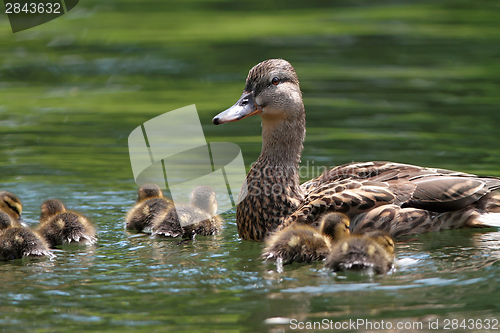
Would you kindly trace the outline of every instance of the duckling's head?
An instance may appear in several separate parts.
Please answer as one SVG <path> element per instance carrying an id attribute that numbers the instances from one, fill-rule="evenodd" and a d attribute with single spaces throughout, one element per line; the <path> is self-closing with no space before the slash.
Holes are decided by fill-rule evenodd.
<path id="1" fill-rule="evenodd" d="M 211 187 L 207 186 L 197 186 L 191 194 L 191 198 L 190 203 L 191 205 L 200 209 L 206 212 L 211 216 L 215 216 L 218 206 L 215 191 Z"/>
<path id="2" fill-rule="evenodd" d="M 56 199 L 49 199 L 42 203 L 41 207 L 40 208 L 41 211 L 40 220 L 43 220 L 49 217 L 66 211 L 66 209 L 64 205 L 60 200 Z"/>
<path id="3" fill-rule="evenodd" d="M 253 115 L 260 114 L 263 120 L 263 126 L 267 123 L 271 123 L 282 120 L 300 120 L 305 122 L 304 109 L 298 78 L 294 69 L 290 63 L 282 59 L 271 59 L 262 62 L 253 67 L 249 72 L 246 81 L 245 89 L 240 98 L 232 107 L 224 111 L 213 118 L 213 123 L 216 125 L 228 122 L 234 122 Z"/>
<path id="4" fill-rule="evenodd" d="M 13 220 L 22 222 L 21 217 L 22 209 L 22 205 L 20 199 L 12 193 L 5 191 L 0 191 L 0 210 L 8 214 Z"/>
<path id="5" fill-rule="evenodd" d="M 330 213 L 324 215 L 320 220 L 320 229 L 321 233 L 331 238 L 332 239 L 337 240 L 345 237 L 350 235 L 349 228 L 350 223 L 349 219 L 346 215 L 341 213 L 334 212 Z"/>
<path id="6" fill-rule="evenodd" d="M 0 230 L 3 230 L 14 226 L 11 218 L 7 213 L 3 212 L 0 211 Z"/>
<path id="7" fill-rule="evenodd" d="M 150 198 L 163 197 L 163 194 L 160 188 L 160 187 L 155 184 L 143 184 L 138 190 L 138 197 L 137 202 Z"/>
<path id="8" fill-rule="evenodd" d="M 364 234 L 364 236 L 372 238 L 375 242 L 379 244 L 389 255 L 394 256 L 395 246 L 395 244 L 393 240 L 390 235 L 386 232 L 379 230 L 375 230 Z"/>

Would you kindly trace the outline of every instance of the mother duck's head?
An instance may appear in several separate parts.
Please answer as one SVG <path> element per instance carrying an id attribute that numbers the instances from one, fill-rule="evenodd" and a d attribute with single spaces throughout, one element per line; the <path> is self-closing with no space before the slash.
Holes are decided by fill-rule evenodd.
<path id="1" fill-rule="evenodd" d="M 250 70 L 246 80 L 245 88 L 240 98 L 233 106 L 217 115 L 213 119 L 213 123 L 217 125 L 240 120 L 258 114 L 263 118 L 263 126 L 277 122 L 288 121 L 304 121 L 304 108 L 297 75 L 291 64 L 285 60 L 281 59 L 271 59 L 262 62 L 256 65 Z"/>

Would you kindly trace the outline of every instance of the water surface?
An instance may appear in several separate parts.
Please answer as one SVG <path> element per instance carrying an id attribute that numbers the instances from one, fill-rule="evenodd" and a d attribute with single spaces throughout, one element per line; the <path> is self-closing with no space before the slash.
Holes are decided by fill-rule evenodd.
<path id="1" fill-rule="evenodd" d="M 36 226 L 40 204 L 47 198 L 59 198 L 94 221 L 99 232 L 99 245 L 93 248 L 66 247 L 57 252 L 57 258 L 49 261 L 0 263 L 3 287 L 0 291 L 0 327 L 3 331 L 48 332 L 86 331 L 181 332 L 280 332 L 292 329 L 268 318 L 282 317 L 307 322 L 363 320 L 422 323 L 424 330 L 437 320 L 441 328 L 448 319 L 499 319 L 500 237 L 496 229 L 456 230 L 418 236 L 397 245 L 396 256 L 405 260 L 392 275 L 382 276 L 337 275 L 324 271 L 321 263 L 286 266 L 282 272 L 258 259 L 263 245 L 238 239 L 234 209 L 225 214 L 225 228 L 221 236 L 199 237 L 192 243 L 138 237 L 123 231 L 123 217 L 135 200 L 135 189 L 126 141 L 133 128 L 162 113 L 196 103 L 207 140 L 234 142 L 241 147 L 247 167 L 257 158 L 261 147 L 259 117 L 217 127 L 210 124 L 211 117 L 234 103 L 241 94 L 248 69 L 265 58 L 282 57 L 294 64 L 301 82 L 307 114 L 307 133 L 301 171 L 303 181 L 318 175 L 326 167 L 354 161 L 385 160 L 459 170 L 483 175 L 500 176 L 499 90 L 500 22 L 497 1 L 341 1 L 332 6 L 324 2 L 208 1 L 157 2 L 141 1 L 85 1 L 60 19 L 28 31 L 12 34 L 6 17 L 0 16 L 0 162 L 2 188 L 18 195 L 24 204 L 24 220 Z"/>

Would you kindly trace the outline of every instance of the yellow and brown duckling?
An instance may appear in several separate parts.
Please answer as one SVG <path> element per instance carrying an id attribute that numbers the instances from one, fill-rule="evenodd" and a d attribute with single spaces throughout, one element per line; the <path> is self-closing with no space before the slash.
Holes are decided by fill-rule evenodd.
<path id="1" fill-rule="evenodd" d="M 165 237 L 175 237 L 192 238 L 197 235 L 206 236 L 218 234 L 221 230 L 222 220 L 217 214 L 218 202 L 217 204 L 216 193 L 210 186 L 198 186 L 192 191 L 189 205 L 179 205 L 165 212 L 155 220 L 152 234 L 156 236 Z"/>
<path id="2" fill-rule="evenodd" d="M 170 238 L 183 237 L 184 231 L 180 223 L 178 215 L 175 207 L 171 207 L 162 212 L 154 219 L 153 224 L 152 231 L 152 235 L 158 237 L 165 237 Z"/>
<path id="3" fill-rule="evenodd" d="M 150 232 L 155 219 L 163 214 L 173 206 L 173 203 L 168 199 L 164 197 L 160 187 L 155 184 L 143 184 L 138 190 L 138 196 L 136 204 L 130 209 L 126 216 L 125 228 L 128 230 L 134 230 L 140 232 Z"/>
<path id="4" fill-rule="evenodd" d="M 39 225 L 36 230 L 39 234 L 43 236 L 51 248 L 59 245 L 74 244 L 82 244 L 89 245 L 93 244 L 97 241 L 96 232 L 94 226 L 87 218 L 76 212 L 67 210 L 63 203 L 59 200 L 55 199 L 51 199 L 45 201 L 41 206 L 41 212 Z"/>
<path id="5" fill-rule="evenodd" d="M 373 231 L 367 232 L 363 234 L 363 236 L 372 238 L 373 239 L 383 248 L 392 259 L 392 261 L 394 260 L 395 252 L 395 243 L 391 236 L 386 232 L 379 230 L 375 230 Z"/>
<path id="6" fill-rule="evenodd" d="M 21 217 L 22 209 L 22 204 L 19 198 L 15 195 L 10 192 L 6 191 L 0 191 L 0 211 L 4 212 L 9 215 L 16 227 L 17 226 L 26 226 Z"/>
<path id="7" fill-rule="evenodd" d="M 8 214 L 0 211 L 0 260 L 8 260 L 28 258 L 51 258 L 55 256 L 53 254 L 49 249 L 47 242 L 37 233 L 26 227 L 18 227 Z"/>
<path id="8" fill-rule="evenodd" d="M 371 273 L 384 274 L 393 269 L 394 265 L 394 242 L 388 233 L 378 230 L 363 234 L 350 236 L 336 243 L 332 248 L 330 253 L 327 257 L 325 263 L 325 267 L 334 271 L 358 271 Z"/>
<path id="9" fill-rule="evenodd" d="M 288 264 L 294 262 L 310 262 L 325 259 L 330 252 L 334 243 L 339 240 L 349 236 L 349 220 L 346 215 L 339 213 L 328 213 L 322 217 L 319 223 L 319 229 L 303 224 L 295 224 L 274 233 L 266 239 L 266 246 L 261 257 L 266 260 L 280 260 L 284 264 Z"/>
<path id="10" fill-rule="evenodd" d="M 336 211 L 345 213 L 351 219 L 351 231 L 360 232 L 372 229 L 385 230 L 394 236 L 479 225 L 481 214 L 499 211 L 500 194 L 493 192 L 500 188 L 500 179 L 492 177 L 483 177 L 456 171 L 380 161 L 361 163 L 352 163 L 336 167 L 301 185 L 298 170 L 306 130 L 305 111 L 298 77 L 292 65 L 283 59 L 270 59 L 257 64 L 248 73 L 244 90 L 239 100 L 231 107 L 213 118 L 213 123 L 217 125 L 241 120 L 258 114 L 262 119 L 262 152 L 246 176 L 247 187 L 241 193 L 247 194 L 238 205 L 236 215 L 238 233 L 243 239 L 261 241 L 271 232 L 284 228 L 293 223 L 314 224 L 325 211 Z M 381 211 L 385 211 L 383 218 L 378 218 Z M 378 209 L 374 214 L 369 213 Z"/>

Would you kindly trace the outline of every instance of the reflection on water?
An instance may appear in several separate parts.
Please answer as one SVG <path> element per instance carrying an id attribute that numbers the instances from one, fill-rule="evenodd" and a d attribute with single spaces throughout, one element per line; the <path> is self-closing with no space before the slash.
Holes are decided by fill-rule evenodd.
<path id="1" fill-rule="evenodd" d="M 301 82 L 307 114 L 307 134 L 300 172 L 303 181 L 318 175 L 327 167 L 353 161 L 386 160 L 444 168 L 500 177 L 498 55 L 500 51 L 498 10 L 496 2 L 456 1 L 339 1 L 335 3 L 288 1 L 284 10 L 279 2 L 255 1 L 248 3 L 235 1 L 129 2 L 87 0 L 64 17 L 34 29 L 12 35 L 6 19 L 0 15 L 0 169 L 4 188 L 22 198 L 24 219 L 32 226 L 38 222 L 40 204 L 47 198 L 59 198 L 94 221 L 99 233 L 98 247 L 62 247 L 53 260 L 0 262 L 4 286 L 0 291 L 0 328 L 5 331 L 48 332 L 89 331 L 166 331 L 187 332 L 238 331 L 283 332 L 291 329 L 268 318 L 281 318 L 308 321 L 361 319 L 422 322 L 448 319 L 491 318 L 498 313 L 500 236 L 497 229 L 455 230 L 403 239 L 397 245 L 398 269 L 385 277 L 325 272 L 322 263 L 286 265 L 281 273 L 275 265 L 258 260 L 263 244 L 238 240 L 234 209 L 225 214 L 225 229 L 216 237 L 197 237 L 194 241 L 162 240 L 126 233 L 123 218 L 137 196 L 126 143 L 129 134 L 135 127 L 165 112 L 196 103 L 207 141 L 232 142 L 240 145 L 247 168 L 257 157 L 261 147 L 259 117 L 220 127 L 212 126 L 211 117 L 233 104 L 242 91 L 248 69 L 265 58 L 282 57 L 294 64 Z"/>

